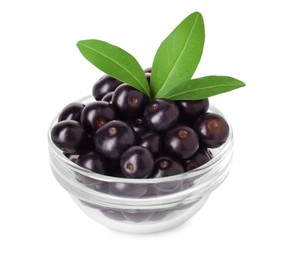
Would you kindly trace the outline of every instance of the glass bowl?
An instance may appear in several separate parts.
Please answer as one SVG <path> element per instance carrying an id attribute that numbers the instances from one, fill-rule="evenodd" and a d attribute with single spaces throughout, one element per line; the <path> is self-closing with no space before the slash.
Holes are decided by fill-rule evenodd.
<path id="1" fill-rule="evenodd" d="M 146 233 L 163 231 L 174 227 L 184 222 L 197 213 L 207 200 L 212 192 L 222 183 L 227 176 L 231 165 L 233 148 L 233 138 L 231 125 L 228 140 L 221 147 L 211 150 L 213 157 L 210 161 L 200 167 L 188 172 L 169 177 L 145 179 L 131 179 L 112 177 L 92 172 L 77 165 L 65 156 L 59 148 L 55 146 L 51 139 L 51 130 L 57 121 L 58 117 L 57 115 L 52 122 L 48 131 L 48 140 L 50 164 L 53 173 L 58 182 L 63 186 L 83 212 L 96 221 L 106 226 L 120 231 L 136 233 Z M 77 100 L 85 104 L 95 101 L 93 97 L 87 97 Z M 223 115 L 218 109 L 211 105 L 209 111 Z"/>

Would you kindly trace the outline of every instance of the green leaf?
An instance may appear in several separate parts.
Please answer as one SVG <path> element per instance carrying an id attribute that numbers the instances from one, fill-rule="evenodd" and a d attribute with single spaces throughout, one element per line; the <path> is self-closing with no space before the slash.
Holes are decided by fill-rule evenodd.
<path id="1" fill-rule="evenodd" d="M 191 79 L 197 67 L 202 55 L 204 45 L 205 35 L 203 16 L 199 12 L 195 12 L 182 21 L 161 44 L 154 58 L 152 69 L 151 82 L 152 93 L 154 97 L 161 89 L 168 89 L 173 87 L 183 81 Z"/>
<path id="2" fill-rule="evenodd" d="M 164 89 L 156 95 L 156 98 L 163 98 L 175 100 L 196 100 L 205 98 L 226 92 L 245 86 L 245 83 L 237 79 L 227 76 L 208 76 L 200 78 L 189 80 L 178 85 L 174 88 L 168 89 Z"/>
<path id="3" fill-rule="evenodd" d="M 132 55 L 120 48 L 103 41 L 97 40 L 82 40 L 77 43 L 77 46 L 84 57 L 90 62 L 98 68 L 104 72 L 117 79 L 128 84 L 137 89 L 145 94 L 150 98 L 150 91 L 147 79 L 142 68 L 135 58 Z"/>

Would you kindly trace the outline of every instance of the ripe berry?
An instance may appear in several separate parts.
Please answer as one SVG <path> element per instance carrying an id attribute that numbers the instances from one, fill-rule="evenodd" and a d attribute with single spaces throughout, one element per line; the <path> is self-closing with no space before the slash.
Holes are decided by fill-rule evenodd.
<path id="1" fill-rule="evenodd" d="M 115 90 L 112 99 L 112 103 L 114 107 L 119 113 L 121 115 L 126 118 L 132 118 L 140 116 L 143 112 L 145 105 L 146 107 L 147 101 L 147 96 L 134 88 L 126 84 L 122 84 Z"/>
<path id="2" fill-rule="evenodd" d="M 119 167 L 118 168 L 114 168 L 108 172 L 108 175 L 112 177 L 122 178 L 126 178 L 123 174 Z"/>
<path id="3" fill-rule="evenodd" d="M 206 163 L 212 158 L 210 153 L 205 149 L 199 149 L 192 157 L 188 159 L 183 162 L 184 170 L 186 171 L 190 171 L 201 166 Z"/>
<path id="4" fill-rule="evenodd" d="M 179 117 L 179 111 L 174 101 L 163 99 L 155 99 L 146 106 L 144 113 L 144 117 L 147 125 L 151 130 L 156 131 L 162 132 L 167 130 L 171 128 L 176 125 L 177 122 Z"/>
<path id="5" fill-rule="evenodd" d="M 92 152 L 86 154 L 80 155 L 76 162 L 78 165 L 82 167 L 90 170 L 94 172 L 95 173 L 103 174 L 107 174 L 109 169 L 109 165 L 107 161 L 96 153 Z M 77 172 L 75 172 L 75 176 L 78 181 L 82 183 L 86 186 L 97 191 L 105 193 L 108 193 L 108 185 L 106 182 L 92 178 L 89 177 L 81 174 Z"/>
<path id="6" fill-rule="evenodd" d="M 144 135 L 148 130 L 146 126 L 145 122 L 143 118 L 136 118 L 138 119 L 130 120 L 128 123 L 134 130 L 138 137 L 140 137 Z"/>
<path id="7" fill-rule="evenodd" d="M 183 120 L 191 121 L 191 122 L 198 117 L 203 114 L 206 113 L 209 107 L 209 101 L 207 97 L 206 99 L 196 100 L 192 100 L 176 101 L 176 102 L 179 107 L 181 116 Z"/>
<path id="8" fill-rule="evenodd" d="M 153 216 L 154 212 L 150 211 L 139 211 L 133 212 L 130 210 L 128 211 L 124 211 L 122 212 L 123 216 L 128 220 L 126 221 L 132 222 L 139 223 L 147 221 Z"/>
<path id="9" fill-rule="evenodd" d="M 58 122 L 65 120 L 73 120 L 79 122 L 80 122 L 80 119 L 81 113 L 85 105 L 81 103 L 75 102 L 68 104 L 61 112 L 58 119 Z"/>
<path id="10" fill-rule="evenodd" d="M 145 73 L 149 86 L 150 84 L 151 73 L 147 72 Z"/>
<path id="11" fill-rule="evenodd" d="M 79 154 L 73 154 L 63 153 L 68 159 L 75 163 L 76 163 L 77 160 L 79 156 Z"/>
<path id="12" fill-rule="evenodd" d="M 195 131 L 192 129 L 186 126 L 178 126 L 168 131 L 165 137 L 164 144 L 166 152 L 180 159 L 186 159 L 192 156 L 198 150 L 199 146 L 199 140 L 197 135 Z"/>
<path id="13" fill-rule="evenodd" d="M 195 123 L 194 126 L 195 131 L 198 133 L 200 139 L 203 144 L 210 148 L 216 148 L 222 145 L 227 140 L 229 133 L 229 126 L 225 119 L 221 116 L 217 114 L 213 113 L 206 113 L 198 118 Z"/>
<path id="14" fill-rule="evenodd" d="M 112 103 L 112 99 L 114 91 L 107 93 L 102 99 L 102 101 L 109 102 L 107 103 Z"/>
<path id="15" fill-rule="evenodd" d="M 109 165 L 107 161 L 99 155 L 96 153 L 93 152 L 81 155 L 80 155 L 76 162 L 79 165 L 96 173 L 105 174 L 107 174 L 108 173 Z"/>
<path id="16" fill-rule="evenodd" d="M 96 100 L 100 100 L 108 93 L 115 90 L 122 82 L 114 78 L 107 75 L 105 75 L 96 82 L 93 87 L 92 92 Z"/>
<path id="17" fill-rule="evenodd" d="M 140 138 L 139 145 L 146 148 L 150 150 L 150 152 L 154 155 L 156 155 L 160 153 L 162 149 L 162 138 L 160 134 L 155 132 L 148 132 L 145 134 Z"/>
<path id="18" fill-rule="evenodd" d="M 66 120 L 59 122 L 52 128 L 51 133 L 51 138 L 55 145 L 61 149 L 64 153 L 69 154 L 79 153 L 80 150 L 82 150 L 86 140 L 87 140 L 87 134 L 83 127 L 76 121 L 70 120 Z"/>
<path id="19" fill-rule="evenodd" d="M 155 162 L 153 174 L 152 176 L 155 178 L 165 177 L 172 176 L 178 174 L 185 172 L 184 171 L 183 167 L 180 162 L 170 157 L 166 156 L 161 156 L 155 160 Z"/>
<path id="20" fill-rule="evenodd" d="M 108 102 L 102 101 L 95 101 L 97 102 L 93 102 L 86 105 L 81 114 L 81 123 L 90 134 L 94 133 L 97 129 L 115 118 L 115 112 L 112 107 Z"/>
<path id="21" fill-rule="evenodd" d="M 109 185 L 109 193 L 112 195 L 124 197 L 139 198 L 143 196 L 147 191 L 147 185 L 143 184 L 128 183 L 120 182 L 116 181 L 118 182 L 110 182 Z M 126 178 L 123 174 L 121 177 L 122 178 Z"/>
<path id="22" fill-rule="evenodd" d="M 145 71 L 143 72 L 148 73 L 146 72 L 151 73 L 152 69 L 153 68 L 149 67 L 143 70 Z"/>
<path id="23" fill-rule="evenodd" d="M 128 148 L 136 144 L 136 139 L 135 134 L 133 130 L 127 123 L 117 120 L 113 120 L 104 125 L 97 130 L 94 136 L 94 141 L 97 152 L 106 158 L 110 159 L 115 160 L 119 159 L 122 153 Z"/>
<path id="24" fill-rule="evenodd" d="M 120 161 L 120 168 L 123 174 L 129 178 L 145 178 L 149 176 L 152 172 L 154 167 L 154 162 L 153 157 L 150 151 L 147 149 L 143 147 L 139 146 L 133 146 L 126 150 L 122 155 Z"/>
<path id="25" fill-rule="evenodd" d="M 107 217 L 111 219 L 119 221 L 123 221 L 127 219 L 122 215 L 122 212 L 116 210 L 108 209 L 100 209 L 100 212 L 103 214 Z"/>

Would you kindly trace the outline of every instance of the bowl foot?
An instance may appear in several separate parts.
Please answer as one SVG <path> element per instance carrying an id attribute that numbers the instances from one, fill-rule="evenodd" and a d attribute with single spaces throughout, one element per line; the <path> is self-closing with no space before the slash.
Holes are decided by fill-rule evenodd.
<path id="1" fill-rule="evenodd" d="M 75 202 L 84 213 L 97 222 L 112 229 L 123 232 L 130 233 L 137 233 L 141 234 L 148 233 L 152 233 L 164 231 L 171 229 L 184 223 L 199 211 L 208 199 L 208 196 L 205 196 L 198 201 L 194 203 L 176 209 L 172 209 L 154 212 L 139 212 L 137 211 L 133 212 L 109 209 L 101 209 L 91 204 L 83 202 L 76 198 L 72 197 Z"/>

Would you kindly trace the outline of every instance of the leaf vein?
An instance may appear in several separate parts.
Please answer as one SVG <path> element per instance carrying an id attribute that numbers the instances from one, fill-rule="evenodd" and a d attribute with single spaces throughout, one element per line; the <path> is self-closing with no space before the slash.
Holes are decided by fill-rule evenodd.
<path id="1" fill-rule="evenodd" d="M 211 89 L 209 88 L 225 87 L 237 86 L 237 84 L 235 83 L 231 84 L 222 84 L 212 85 L 208 87 L 199 88 L 191 90 L 184 91 L 176 93 L 177 94 L 171 95 L 167 94 L 167 97 L 168 95 L 170 99 L 171 98 L 182 95 L 182 94 L 195 92 L 201 89 L 202 90 Z"/>
<path id="2" fill-rule="evenodd" d="M 101 55 L 112 61 L 114 63 L 118 65 L 129 74 L 133 77 L 140 86 L 146 93 L 148 96 L 149 94 L 146 89 L 147 88 L 144 88 L 141 82 L 127 69 L 119 63 L 114 60 L 110 57 L 101 52 L 100 52 L 85 45 L 83 45 L 84 47 Z"/>
<path id="3" fill-rule="evenodd" d="M 184 46 L 176 59 L 176 63 L 175 61 L 174 65 L 169 72 L 166 78 L 161 87 L 158 91 L 155 96 L 157 95 L 164 86 L 168 80 L 172 72 L 175 68 L 176 65 L 179 61 L 181 56 L 183 55 L 184 51 L 185 50 L 187 45 L 194 30 L 196 24 L 199 17 L 199 15 L 197 15 L 196 19 L 192 27 L 190 34 L 188 35 Z"/>

